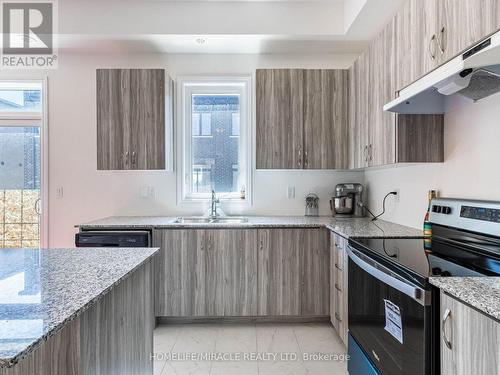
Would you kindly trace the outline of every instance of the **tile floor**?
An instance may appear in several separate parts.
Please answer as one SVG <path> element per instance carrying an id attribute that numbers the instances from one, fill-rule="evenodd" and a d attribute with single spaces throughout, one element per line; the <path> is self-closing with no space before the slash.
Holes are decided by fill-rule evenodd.
<path id="1" fill-rule="evenodd" d="M 346 349 L 331 324 L 262 324 L 208 324 L 164 325 L 156 328 L 154 334 L 154 344 L 156 356 L 154 371 L 154 375 L 240 375 L 323 375 L 347 375 L 346 362 L 335 358 L 337 354 L 345 355 Z M 303 357 L 315 353 L 331 354 L 331 359 L 313 360 Z M 185 353 L 194 353 L 194 358 L 183 360 L 173 358 L 173 356 L 187 355 Z M 218 358 L 199 358 L 197 353 L 214 353 Z M 260 356 L 253 359 L 249 356 Z"/>

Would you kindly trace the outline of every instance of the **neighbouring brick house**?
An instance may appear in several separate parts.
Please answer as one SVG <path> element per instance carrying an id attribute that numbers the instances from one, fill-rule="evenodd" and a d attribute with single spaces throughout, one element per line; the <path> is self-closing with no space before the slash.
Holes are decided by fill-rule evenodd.
<path id="1" fill-rule="evenodd" d="M 192 130 L 193 142 L 193 192 L 209 192 L 213 189 L 217 192 L 225 192 L 238 191 L 237 179 L 239 164 L 238 146 L 239 140 L 239 113 L 240 109 L 239 96 L 235 95 L 214 96 L 194 95 L 193 100 Z"/>

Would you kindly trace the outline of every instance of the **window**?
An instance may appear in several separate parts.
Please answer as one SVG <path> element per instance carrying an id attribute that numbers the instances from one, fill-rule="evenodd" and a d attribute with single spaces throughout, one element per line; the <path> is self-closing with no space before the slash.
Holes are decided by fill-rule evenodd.
<path id="1" fill-rule="evenodd" d="M 0 234 L 0 248 L 40 248 L 41 236 L 46 240 L 46 231 L 41 232 L 41 224 L 45 223 L 43 212 L 44 201 L 42 192 L 45 194 L 42 159 L 46 160 L 43 156 L 43 128 L 42 102 L 43 84 L 39 82 L 18 82 L 0 81 Z"/>
<path id="2" fill-rule="evenodd" d="M 208 78 L 204 79 L 180 79 L 179 85 L 180 125 L 179 140 L 180 148 L 178 157 L 179 167 L 179 179 L 178 183 L 180 202 L 191 201 L 203 201 L 210 198 L 212 189 L 216 192 L 220 199 L 228 201 L 238 201 L 249 202 L 248 194 L 250 152 L 249 119 L 249 78 L 232 78 L 215 79 Z"/>

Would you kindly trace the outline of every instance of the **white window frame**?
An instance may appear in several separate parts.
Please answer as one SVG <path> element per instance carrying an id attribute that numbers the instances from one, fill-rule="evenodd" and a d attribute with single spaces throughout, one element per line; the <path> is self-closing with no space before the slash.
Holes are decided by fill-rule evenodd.
<path id="1" fill-rule="evenodd" d="M 244 179 L 243 184 L 245 188 L 245 199 L 241 199 L 239 191 L 229 194 L 216 193 L 225 206 L 238 205 L 250 206 L 252 202 L 252 144 L 251 140 L 252 128 L 252 120 L 251 116 L 252 100 L 251 94 L 252 82 L 251 76 L 187 76 L 177 78 L 177 120 L 176 124 L 177 132 L 177 205 L 199 205 L 210 200 L 210 194 L 194 194 L 190 193 L 192 175 L 191 171 L 192 159 L 192 126 L 191 121 L 192 103 L 190 99 L 193 94 L 220 94 L 221 90 L 226 94 L 240 94 L 240 123 L 239 154 L 240 178 Z M 240 181 L 237 185 L 241 188 L 242 184 Z"/>
<path id="2" fill-rule="evenodd" d="M 49 174 L 48 169 L 48 100 L 47 79 L 2 79 L 0 76 L 0 83 L 12 82 L 13 84 L 18 83 L 29 85 L 31 83 L 35 83 L 40 86 L 42 91 L 41 96 L 41 112 L 0 112 L 0 126 L 19 127 L 40 127 L 40 151 L 41 155 L 40 166 L 41 169 L 40 174 L 40 195 L 41 199 L 40 204 L 41 215 L 40 220 L 40 247 L 45 248 L 49 247 L 49 193 L 48 189 L 49 185 L 48 178 Z"/>

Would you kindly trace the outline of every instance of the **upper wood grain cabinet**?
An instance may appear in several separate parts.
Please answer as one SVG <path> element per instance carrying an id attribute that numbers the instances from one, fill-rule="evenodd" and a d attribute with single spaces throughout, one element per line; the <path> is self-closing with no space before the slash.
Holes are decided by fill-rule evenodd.
<path id="1" fill-rule="evenodd" d="M 161 69 L 98 69 L 96 73 L 97 105 L 97 166 L 99 170 L 131 170 L 166 169 L 165 121 L 166 94 L 171 88 L 171 83 L 168 79 L 166 88 L 165 70 Z"/>
<path id="2" fill-rule="evenodd" d="M 441 375 L 463 375 L 470 374 L 481 375 L 500 374 L 500 323 L 442 292 L 441 293 Z"/>
<path id="3" fill-rule="evenodd" d="M 305 169 L 346 169 L 348 165 L 348 146 L 347 142 L 348 132 L 348 107 L 349 99 L 348 70 L 328 70 L 310 69 L 304 71 L 304 159 L 303 164 Z"/>
<path id="4" fill-rule="evenodd" d="M 258 169 L 346 169 L 348 161 L 347 155 L 348 111 L 348 74 L 346 70 L 263 69 L 256 71 L 257 103 L 256 153 Z"/>
<path id="5" fill-rule="evenodd" d="M 256 152 L 258 169 L 301 169 L 303 165 L 303 95 L 304 71 L 300 69 L 259 69 L 256 73 Z"/>
<path id="6" fill-rule="evenodd" d="M 357 60 L 349 70 L 351 91 L 349 146 L 349 168 L 354 169 L 408 162 L 442 162 L 444 158 L 444 115 L 398 115 L 383 111 L 383 106 L 395 97 L 397 83 L 400 78 L 397 72 L 402 69 L 402 62 L 398 60 L 397 32 L 398 21 L 395 17 L 372 42 L 369 47 Z"/>
<path id="7" fill-rule="evenodd" d="M 395 17 L 397 28 L 396 36 L 398 65 L 397 78 L 397 90 L 402 89 L 447 61 L 460 54 L 500 28 L 500 0 L 407 0 Z"/>

